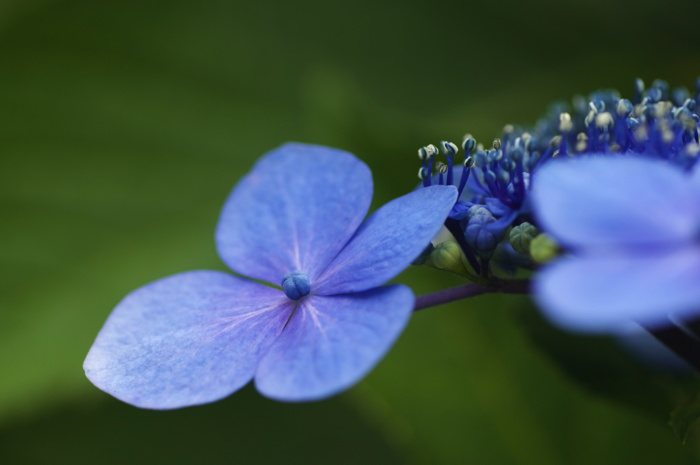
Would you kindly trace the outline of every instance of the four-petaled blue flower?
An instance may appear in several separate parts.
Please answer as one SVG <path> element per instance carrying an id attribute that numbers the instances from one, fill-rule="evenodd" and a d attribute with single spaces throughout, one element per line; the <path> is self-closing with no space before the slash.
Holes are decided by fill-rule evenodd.
<path id="1" fill-rule="evenodd" d="M 537 174 L 537 181 L 531 193 L 536 216 L 542 229 L 554 237 L 571 253 L 545 267 L 536 277 L 534 285 L 535 298 L 547 315 L 562 326 L 587 331 L 619 331 L 625 327 L 625 322 L 634 321 L 650 326 L 666 326 L 669 316 L 683 320 L 700 315 L 700 169 L 690 175 L 674 165 L 657 159 L 626 156 L 592 156 L 579 159 L 555 161 L 542 168 Z"/>
<path id="2" fill-rule="evenodd" d="M 165 278 L 134 291 L 117 306 L 101 330 L 84 363 L 87 376 L 99 388 L 128 403 L 144 408 L 169 409 L 211 402 L 230 395 L 254 378 L 257 389 L 265 396 L 284 401 L 319 400 L 354 385 L 382 358 L 409 320 L 415 301 L 410 289 L 401 285 L 377 287 L 398 274 L 416 258 L 439 230 L 456 200 L 457 190 L 451 186 L 437 186 L 418 190 L 388 203 L 363 222 L 372 198 L 372 179 L 368 167 L 348 152 L 316 146 L 288 144 L 265 155 L 234 189 L 224 207 L 215 237 L 220 257 L 236 273 L 281 286 L 282 290 L 218 271 L 192 271 Z"/>

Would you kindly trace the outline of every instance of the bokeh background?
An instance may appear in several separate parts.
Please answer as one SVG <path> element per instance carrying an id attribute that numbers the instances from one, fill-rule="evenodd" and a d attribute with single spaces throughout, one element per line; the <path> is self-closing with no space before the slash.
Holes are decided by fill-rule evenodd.
<path id="1" fill-rule="evenodd" d="M 83 376 L 81 362 L 108 313 L 127 292 L 160 277 L 191 269 L 224 269 L 215 252 L 213 233 L 225 195 L 261 154 L 288 140 L 330 145 L 354 152 L 372 168 L 376 187 L 373 208 L 412 189 L 417 181 L 417 147 L 445 139 L 459 142 L 466 131 L 488 144 L 506 123 L 533 124 L 553 100 L 612 86 L 630 95 L 634 77 L 691 86 L 700 72 L 697 0 L 590 0 L 582 2 L 500 0 L 310 1 L 56 0 L 2 0 L 0 10 L 0 464 L 190 464 L 194 463 L 415 464 L 694 464 L 700 455 L 700 440 L 692 434 L 684 446 L 668 427 L 667 386 L 653 373 L 607 362 L 624 358 L 610 340 L 570 337 L 547 328 L 523 296 L 484 297 L 420 312 L 388 356 L 363 383 L 336 398 L 309 404 L 282 404 L 262 398 L 250 387 L 213 405 L 168 412 L 144 411 L 122 404 L 93 387 Z M 422 293 L 459 283 L 454 278 L 426 269 L 410 269 L 397 279 Z"/>

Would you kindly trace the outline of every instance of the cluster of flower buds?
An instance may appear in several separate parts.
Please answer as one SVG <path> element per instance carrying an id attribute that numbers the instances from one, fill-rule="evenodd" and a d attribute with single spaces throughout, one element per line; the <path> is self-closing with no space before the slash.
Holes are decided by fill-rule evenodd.
<path id="1" fill-rule="evenodd" d="M 536 132 L 550 145 L 547 155 L 552 157 L 577 154 L 607 154 L 612 153 L 635 154 L 668 160 L 689 168 L 695 164 L 700 147 L 697 128 L 700 117 L 694 112 L 700 91 L 700 79 L 696 83 L 696 92 L 694 96 L 685 88 L 681 87 L 671 90 L 665 81 L 656 80 L 648 90 L 638 78 L 635 82 L 635 94 L 632 100 L 621 98 L 616 91 L 599 91 L 591 94 L 587 100 L 581 97 L 575 98 L 570 108 L 560 104 L 553 106 L 549 116 L 539 121 Z"/>
<path id="2" fill-rule="evenodd" d="M 700 91 L 700 78 L 696 84 L 695 96 L 684 88 L 670 89 L 666 81 L 656 80 L 648 90 L 638 78 L 632 100 L 621 98 L 618 92 L 612 90 L 596 91 L 587 98 L 575 97 L 570 105 L 556 103 L 545 118 L 541 119 L 533 129 L 526 131 L 506 125 L 500 138 L 495 138 L 488 150 L 470 135 L 463 136 L 463 162 L 454 165 L 459 146 L 451 142 L 440 142 L 441 151 L 433 144 L 418 149 L 421 167 L 418 173 L 424 187 L 436 184 L 456 185 L 460 196 L 445 224 L 464 254 L 464 264 L 468 264 L 478 277 L 489 277 L 491 260 L 507 269 L 534 266 L 550 259 L 558 253 L 558 247 L 546 236 L 539 237 L 536 220 L 532 216 L 527 198 L 535 172 L 544 164 L 555 158 L 587 155 L 608 156 L 640 156 L 664 159 L 690 170 L 696 162 L 700 146 L 698 135 L 699 116 L 694 112 Z"/>

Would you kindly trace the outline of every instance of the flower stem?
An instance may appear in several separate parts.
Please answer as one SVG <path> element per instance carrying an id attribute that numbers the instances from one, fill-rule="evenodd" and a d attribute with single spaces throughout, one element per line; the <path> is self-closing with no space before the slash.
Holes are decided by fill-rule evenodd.
<path id="1" fill-rule="evenodd" d="M 487 285 L 476 284 L 472 283 L 420 296 L 416 298 L 414 309 L 416 311 L 435 306 L 467 298 L 474 297 L 482 294 L 499 292 L 513 294 L 525 294 L 529 293 L 530 281 L 523 279 L 508 279 L 492 278 Z"/>

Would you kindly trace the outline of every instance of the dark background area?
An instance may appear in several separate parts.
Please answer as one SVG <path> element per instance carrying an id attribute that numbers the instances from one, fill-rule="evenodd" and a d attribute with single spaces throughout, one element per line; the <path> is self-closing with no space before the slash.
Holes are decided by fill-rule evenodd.
<path id="1" fill-rule="evenodd" d="M 659 3 L 617 0 L 515 2 L 511 1 L 297 2 L 5 0 L 0 4 L 0 213 L 0 464 L 236 463 L 595 464 L 695 463 L 700 442 L 693 436 L 683 446 L 663 420 L 631 405 L 597 395 L 565 374 L 522 325 L 535 314 L 525 296 L 482 297 L 418 313 L 389 355 L 364 382 L 340 396 L 314 404 L 280 404 L 261 397 L 250 387 L 217 404 L 169 412 L 147 412 L 120 403 L 93 387 L 83 376 L 82 361 L 106 316 L 124 295 L 149 281 L 190 269 L 225 269 L 216 255 L 212 234 L 226 194 L 261 154 L 289 140 L 329 145 L 353 152 L 371 167 L 375 181 L 374 208 L 414 188 L 418 147 L 445 139 L 459 142 L 466 131 L 488 144 L 506 123 L 533 125 L 552 101 L 612 86 L 631 96 L 634 77 L 691 86 L 700 72 L 697 0 L 670 0 Z M 420 294 L 458 283 L 453 277 L 425 269 L 410 269 L 398 278 Z M 550 352 L 567 352 L 568 339 L 564 338 Z"/>

